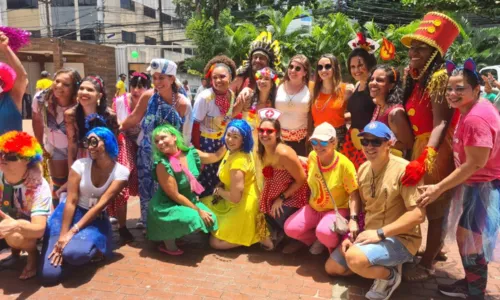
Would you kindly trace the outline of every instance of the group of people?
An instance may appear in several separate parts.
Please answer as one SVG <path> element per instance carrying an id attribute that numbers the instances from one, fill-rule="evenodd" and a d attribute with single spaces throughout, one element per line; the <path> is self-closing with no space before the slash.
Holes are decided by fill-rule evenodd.
<path id="1" fill-rule="evenodd" d="M 435 261 L 447 259 L 442 245 L 446 234 L 456 237 L 466 277 L 450 285 L 438 285 L 439 291 L 446 295 L 470 299 L 484 299 L 488 274 L 500 223 L 500 147 L 497 139 L 500 133 L 500 115 L 493 105 L 480 97 L 480 77 L 471 58 L 459 66 L 443 58 L 459 33 L 459 26 L 443 13 L 429 12 L 414 33 L 404 36 L 401 41 L 409 50 L 410 63 L 401 74 L 396 67 L 377 64 L 378 43 L 360 34 L 348 44 L 353 49 L 346 62 L 355 85 L 342 80 L 339 58 L 331 54 L 322 55 L 313 67 L 305 55 L 293 55 L 282 77 L 280 44 L 265 31 L 252 43 L 247 63 L 238 68 L 228 56 L 216 56 L 207 63 L 204 73 L 209 86 L 196 95 L 193 106 L 176 82 L 177 64 L 166 59 L 153 59 L 146 73 L 132 73 L 129 93 L 114 97 L 110 108 L 103 81 L 98 75 L 81 78 L 76 70 L 64 68 L 55 73 L 53 85 L 37 94 L 33 103 L 34 138 L 25 133 L 15 119 L 22 86 L 26 87 L 26 72 L 8 45 L 9 38 L 0 32 L 0 48 L 7 58 L 12 80 L 1 80 L 0 121 L 0 192 L 2 203 L 0 237 L 12 250 L 12 256 L 0 262 L 1 267 L 17 261 L 21 250 L 28 252 L 28 260 L 20 278 L 27 279 L 39 274 L 44 284 L 56 284 L 65 268 L 111 257 L 112 253 L 110 216 L 118 225 L 120 238 L 125 244 L 134 240 L 126 225 L 126 203 L 131 194 L 140 196 L 141 219 L 135 227 L 144 229 L 148 239 L 158 243 L 158 250 L 168 255 L 184 254 L 176 241 L 192 234 L 208 233 L 211 248 L 222 250 L 257 244 L 272 252 L 283 242 L 283 253 L 292 253 L 307 246 L 311 254 L 331 253 L 324 268 L 332 276 L 358 275 L 375 280 L 366 297 L 370 299 L 389 299 L 403 278 L 408 281 L 425 280 L 433 275 Z M 429 224 L 425 251 L 419 251 L 422 239 L 420 224 L 427 218 Z M 37 239 L 44 238 L 41 256 L 36 249 Z"/>

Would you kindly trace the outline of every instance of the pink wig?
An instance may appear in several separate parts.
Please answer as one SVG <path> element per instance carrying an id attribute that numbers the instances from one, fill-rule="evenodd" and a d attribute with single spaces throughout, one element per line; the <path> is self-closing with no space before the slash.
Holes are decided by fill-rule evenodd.
<path id="1" fill-rule="evenodd" d="M 11 90 L 14 85 L 17 76 L 15 71 L 7 64 L 2 62 L 0 62 L 0 81 L 3 82 L 2 89 L 5 93 Z"/>

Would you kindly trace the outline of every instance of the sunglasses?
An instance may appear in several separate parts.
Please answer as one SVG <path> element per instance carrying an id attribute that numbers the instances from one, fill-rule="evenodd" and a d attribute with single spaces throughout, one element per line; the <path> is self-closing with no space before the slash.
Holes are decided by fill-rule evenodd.
<path id="1" fill-rule="evenodd" d="M 383 144 L 382 143 L 386 141 L 387 140 L 379 139 L 368 139 L 364 138 L 360 140 L 361 144 L 366 147 L 367 146 L 370 144 L 374 147 L 379 147 Z"/>
<path id="2" fill-rule="evenodd" d="M 257 128 L 258 132 L 258 133 L 262 134 L 266 134 L 269 135 L 276 132 L 276 129 L 268 128 L 259 128 L 261 127 Z"/>
<path id="3" fill-rule="evenodd" d="M 98 139 L 95 137 L 91 137 L 89 138 L 84 138 L 82 142 L 83 148 L 88 149 L 89 147 L 93 147 L 93 148 L 97 147 L 99 143 L 99 139 Z"/>
<path id="4" fill-rule="evenodd" d="M 295 72 L 299 72 L 303 69 L 302 68 L 301 66 L 295 66 L 291 64 L 288 66 L 289 71 L 290 70 L 294 70 Z"/>
<path id="5" fill-rule="evenodd" d="M 333 67 L 332 66 L 331 64 L 328 64 L 324 65 L 318 65 L 317 68 L 318 71 L 322 71 L 324 67 L 325 70 L 329 70 Z"/>
<path id="6" fill-rule="evenodd" d="M 0 155 L 0 160 L 12 162 L 18 161 L 19 159 L 18 155 L 13 153 L 5 153 L 1 152 Z"/>
<path id="7" fill-rule="evenodd" d="M 319 141 L 314 139 L 310 141 L 313 146 L 316 146 L 321 145 L 322 147 L 326 147 L 329 143 L 329 141 Z"/>

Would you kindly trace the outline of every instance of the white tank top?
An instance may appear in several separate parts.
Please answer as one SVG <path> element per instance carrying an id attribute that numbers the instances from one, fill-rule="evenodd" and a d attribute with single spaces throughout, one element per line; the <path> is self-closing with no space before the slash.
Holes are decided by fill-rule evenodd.
<path id="1" fill-rule="evenodd" d="M 287 94 L 282 83 L 278 88 L 276 95 L 275 103 L 276 109 L 283 113 L 282 114 L 279 120 L 282 128 L 288 130 L 296 130 L 307 129 L 308 125 L 308 114 L 310 97 L 310 93 L 306 84 L 301 91 L 296 94 L 292 95 Z"/>

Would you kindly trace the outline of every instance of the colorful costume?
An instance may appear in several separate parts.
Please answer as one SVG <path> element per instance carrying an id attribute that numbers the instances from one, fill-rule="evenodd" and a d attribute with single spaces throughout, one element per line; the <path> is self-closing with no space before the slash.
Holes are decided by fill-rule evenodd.
<path id="1" fill-rule="evenodd" d="M 150 99 L 148 103 L 148 107 L 145 115 L 142 121 L 141 126 L 144 135 L 139 147 L 137 158 L 137 166 L 139 182 L 139 189 L 141 212 L 141 221 L 147 222 L 148 205 L 150 200 L 158 188 L 157 183 L 153 182 L 152 174 L 153 170 L 152 145 L 151 135 L 154 129 L 161 124 L 168 123 L 172 125 L 178 130 L 184 133 L 183 128 L 183 124 L 190 121 L 180 116 L 176 109 L 176 106 L 179 100 L 178 95 L 173 95 L 172 106 L 164 101 L 158 93 L 155 93 Z M 191 134 L 187 135 L 183 134 L 185 138 Z M 181 99 L 187 101 L 183 96 Z"/>
<path id="2" fill-rule="evenodd" d="M 140 131 L 140 126 L 135 126 L 124 132 L 120 132 L 118 136 L 118 141 L 119 153 L 117 158 L 117 162 L 125 166 L 130 172 L 129 180 L 128 184 L 112 202 L 108 205 L 107 210 L 110 216 L 115 217 L 117 216 L 117 210 L 126 204 L 130 196 L 138 196 L 138 177 L 136 165 L 138 147 L 136 142 Z M 128 94 L 126 93 L 123 95 L 113 99 L 113 106 L 117 116 L 118 123 L 120 124 L 131 114 L 131 110 L 129 106 L 129 101 Z"/>
<path id="3" fill-rule="evenodd" d="M 230 171 L 235 170 L 242 170 L 245 175 L 243 192 L 240 203 L 234 203 L 228 200 L 223 199 L 213 204 L 213 196 L 206 197 L 201 200 L 208 208 L 214 212 L 219 223 L 219 229 L 211 233 L 218 239 L 234 244 L 249 246 L 258 242 L 263 238 L 260 228 L 264 225 L 259 222 L 259 200 L 257 196 L 257 188 L 255 180 L 255 175 L 254 162 L 252 154 L 239 151 L 235 153 L 227 152 L 219 167 L 218 176 L 226 191 L 230 191 L 231 183 Z"/>
<path id="4" fill-rule="evenodd" d="M 401 41 L 405 46 L 410 47 L 413 40 L 422 41 L 435 49 L 424 69 L 418 74 L 414 70 L 410 70 L 408 76 L 412 76 L 415 81 L 411 95 L 405 100 L 404 105 L 415 137 L 415 141 L 412 152 L 412 161 L 408 166 L 403 181 L 404 185 L 413 184 L 424 177 L 424 184 L 434 184 L 439 182 L 451 173 L 454 169 L 452 154 L 452 136 L 458 113 L 454 116 L 445 137 L 437 149 L 427 146 L 431 133 L 434 128 L 432 102 L 443 102 L 448 76 L 444 68 L 434 69 L 425 87 L 421 86 L 421 79 L 438 53 L 443 57 L 459 33 L 459 27 L 452 19 L 443 14 L 435 12 L 431 12 L 426 15 L 415 33 L 403 36 Z M 444 193 L 439 200 L 431 204 L 427 209 L 427 217 L 431 220 L 442 218 L 450 200 L 450 193 Z"/>
<path id="5" fill-rule="evenodd" d="M 231 90 L 227 90 L 230 94 L 230 99 L 228 100 L 226 94 L 218 96 L 212 87 L 203 91 L 196 99 L 193 110 L 194 120 L 200 124 L 201 137 L 200 138 L 200 150 L 209 153 L 214 153 L 223 146 L 221 141 L 227 124 L 232 118 L 235 95 Z M 211 195 L 215 187 L 219 182 L 217 175 L 217 171 L 219 163 L 204 165 L 199 179 L 200 183 L 204 186 L 205 190 L 201 197 Z"/>
<path id="6" fill-rule="evenodd" d="M 171 240 L 179 238 L 199 230 L 205 233 L 208 233 L 218 229 L 217 219 L 213 217 L 214 223 L 211 227 L 207 227 L 199 215 L 197 211 L 189 207 L 181 205 L 169 198 L 163 189 L 158 189 L 152 199 L 149 205 L 147 236 L 149 240 L 158 241 Z M 179 192 L 199 208 L 214 215 L 203 203 L 199 201 L 197 196 L 191 187 L 189 178 L 181 168 L 176 170 L 172 166 L 168 158 L 164 157 L 159 161 L 154 162 L 153 171 L 159 163 L 163 164 L 169 175 L 175 178 Z M 185 154 L 189 171 L 195 179 L 199 176 L 201 167 L 201 161 L 196 149 L 192 146 Z M 153 172 L 153 179 L 158 180 L 155 172 Z"/>

